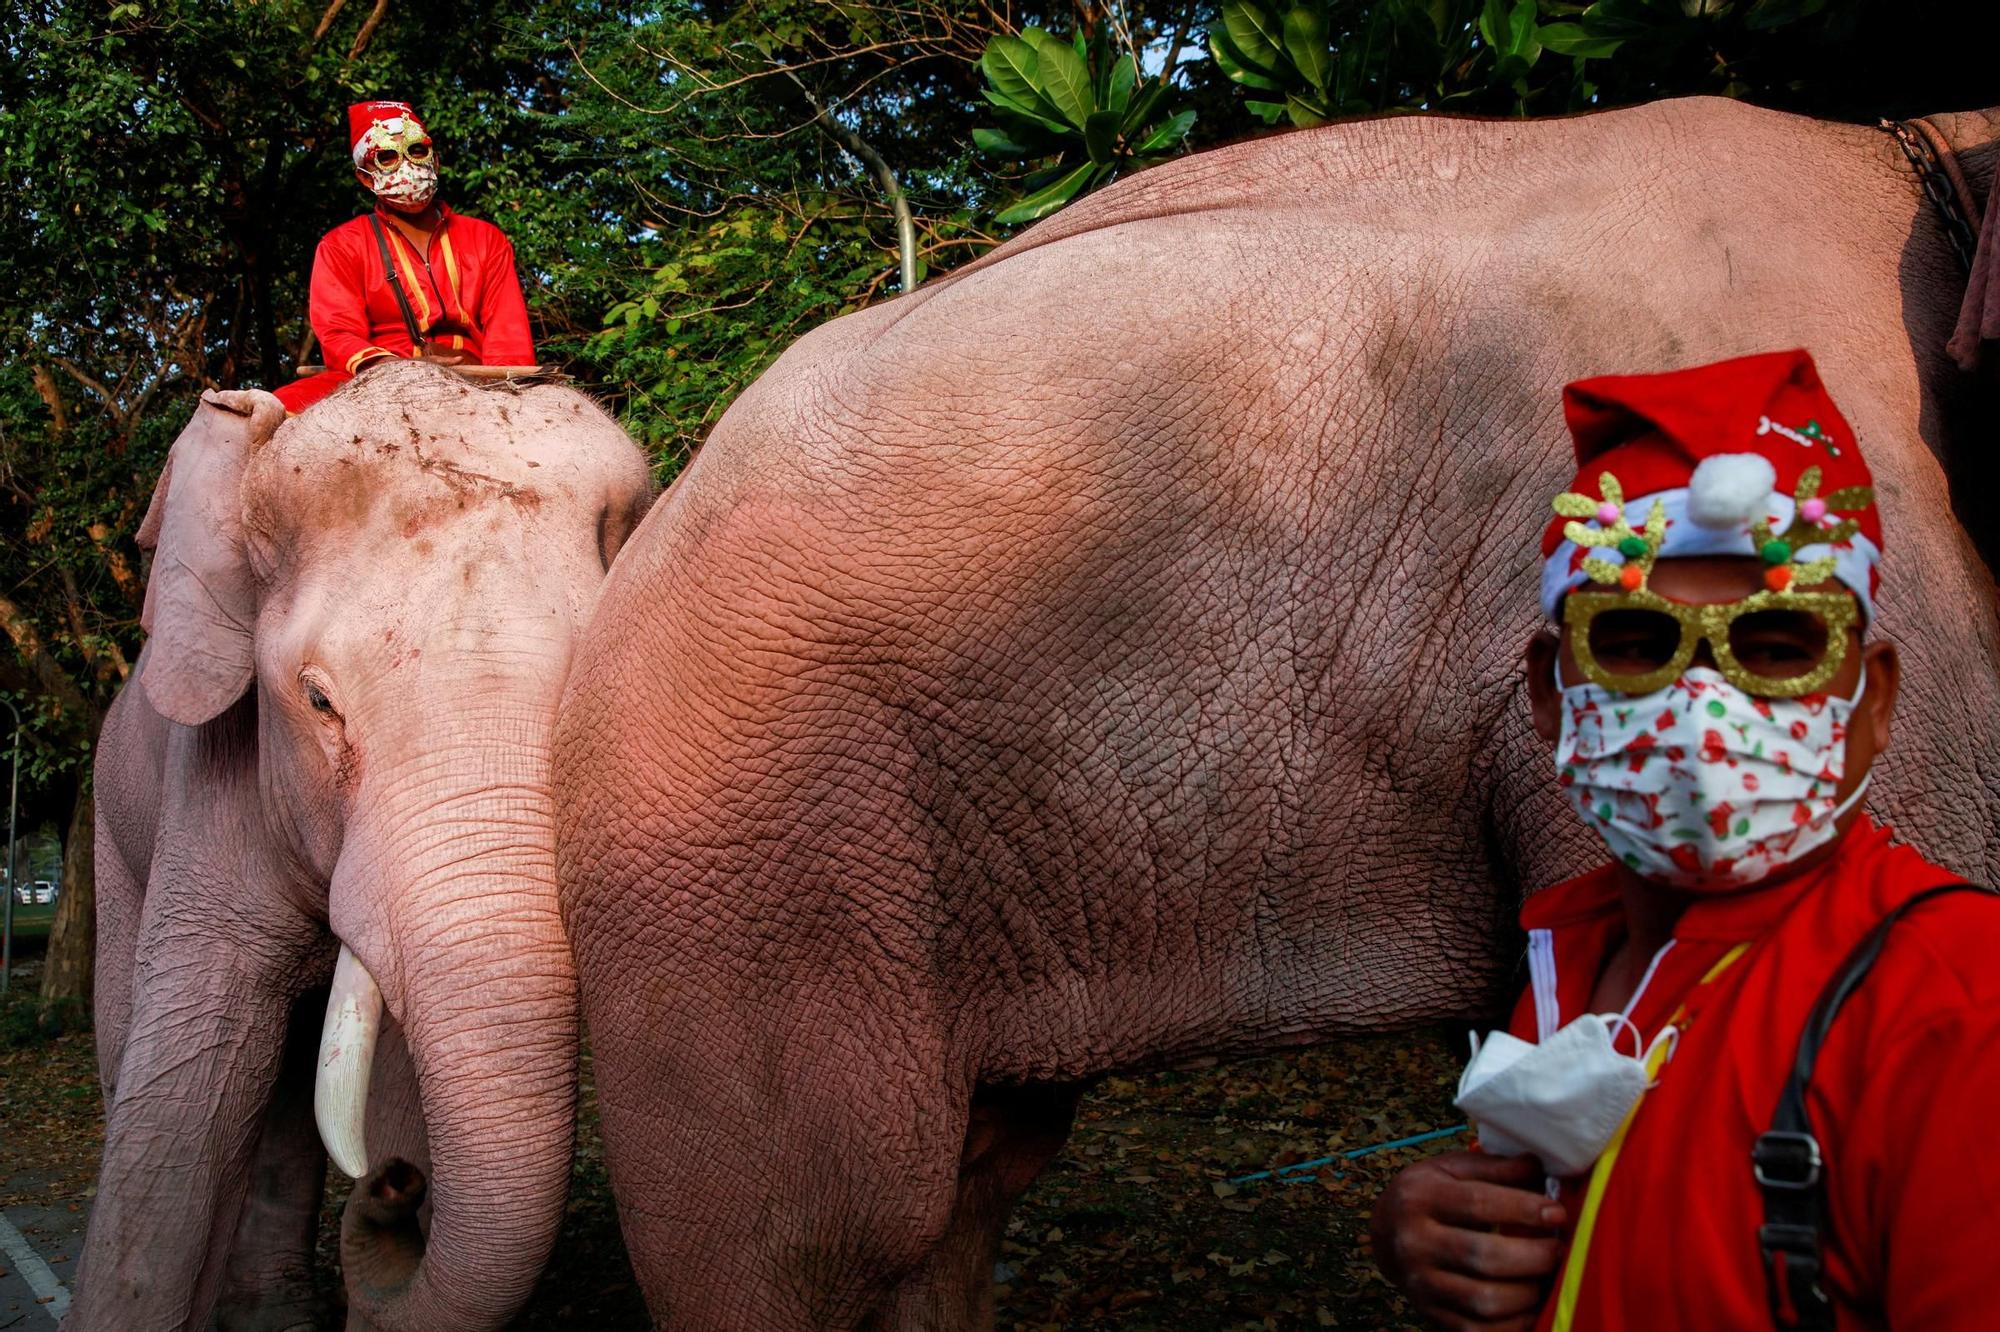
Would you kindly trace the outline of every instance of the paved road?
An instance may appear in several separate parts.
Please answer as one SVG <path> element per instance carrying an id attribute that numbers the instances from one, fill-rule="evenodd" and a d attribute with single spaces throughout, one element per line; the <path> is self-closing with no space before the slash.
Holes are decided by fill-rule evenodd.
<path id="1" fill-rule="evenodd" d="M 51 1207 L 24 1205 L 7 1208 L 0 1216 L 0 1332 L 47 1332 L 69 1307 L 69 1286 L 82 1243 L 87 1214 L 82 1204 Z M 0 1190 L 11 1193 L 34 1186 L 33 1177 L 19 1176 L 7 1181 Z"/>

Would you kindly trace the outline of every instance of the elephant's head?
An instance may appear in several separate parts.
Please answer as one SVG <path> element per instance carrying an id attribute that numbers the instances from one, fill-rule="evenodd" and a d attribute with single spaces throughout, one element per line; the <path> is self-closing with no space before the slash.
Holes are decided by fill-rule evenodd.
<path id="1" fill-rule="evenodd" d="M 525 1297 L 560 1225 L 571 1147 L 577 1037 L 574 975 L 556 904 L 549 742 L 573 644 L 610 562 L 651 495 L 645 459 L 614 423 L 579 394 L 563 388 L 484 389 L 430 365 L 388 364 L 295 419 L 265 393 L 208 394 L 199 410 L 251 417 L 253 430 L 188 431 L 176 446 L 141 534 L 156 549 L 145 617 L 151 634 L 140 682 L 157 711 L 188 726 L 215 719 L 254 687 L 262 828 L 285 891 L 326 918 L 341 946 L 320 1056 L 316 1108 L 334 1162 L 357 1177 L 372 1167 L 362 1129 L 374 1041 L 385 1009 L 402 1027 L 416 1072 L 432 1159 L 430 1244 L 386 1246 L 406 1257 L 348 1273 L 352 1295 L 381 1327 L 497 1326 Z"/>

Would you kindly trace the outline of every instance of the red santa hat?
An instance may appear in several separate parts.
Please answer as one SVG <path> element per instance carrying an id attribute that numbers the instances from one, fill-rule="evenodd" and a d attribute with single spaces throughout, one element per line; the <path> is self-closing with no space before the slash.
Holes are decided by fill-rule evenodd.
<path id="1" fill-rule="evenodd" d="M 1832 559 L 1833 577 L 1851 589 L 1870 621 L 1882 543 L 1879 514 L 1872 500 L 1872 479 L 1853 432 L 1826 391 L 1808 352 L 1795 350 L 1744 357 L 1668 373 L 1606 376 L 1573 382 L 1564 389 L 1564 409 L 1579 465 L 1571 491 L 1599 505 L 1580 520 L 1583 528 L 1602 529 L 1624 517 L 1634 529 L 1643 527 L 1656 500 L 1663 506 L 1667 524 L 1658 557 L 1721 554 L 1759 556 L 1774 564 Z M 1587 555 L 1620 564 L 1616 546 L 1586 548 L 1565 535 L 1573 517 L 1557 516 L 1543 534 L 1542 608 L 1555 619 L 1565 594 L 1589 581 L 1582 565 Z M 1796 521 L 1830 532 L 1831 541 L 1778 551 L 1771 533 L 1789 531 Z M 1600 478 L 1608 473 L 1616 480 L 1622 504 L 1605 501 Z"/>
<path id="2" fill-rule="evenodd" d="M 428 130 L 409 104 L 396 101 L 366 101 L 349 105 L 348 124 L 350 139 L 350 153 L 357 167 L 362 164 L 367 151 L 364 141 L 372 126 L 398 121 L 407 121 L 428 138 Z"/>

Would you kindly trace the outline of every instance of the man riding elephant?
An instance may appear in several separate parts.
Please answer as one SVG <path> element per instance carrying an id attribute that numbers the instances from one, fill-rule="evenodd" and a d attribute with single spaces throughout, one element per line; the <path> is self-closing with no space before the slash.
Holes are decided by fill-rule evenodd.
<path id="1" fill-rule="evenodd" d="M 402 102 L 370 101 L 349 107 L 349 133 L 355 178 L 376 197 L 376 209 L 333 228 L 319 243 L 310 280 L 309 318 L 327 361 L 327 370 L 276 389 L 275 394 L 294 415 L 317 402 L 369 366 L 389 358 L 420 358 L 448 364 L 532 365 L 535 355 L 511 242 L 497 225 L 456 213 L 438 198 L 438 156 L 430 133 L 411 107 Z"/>
<path id="2" fill-rule="evenodd" d="M 1531 976 L 1508 1033 L 1487 1040 L 1466 1071 L 1460 1102 L 1479 1126 L 1479 1150 L 1448 1153 L 1405 1169 L 1378 1204 L 1374 1240 L 1383 1269 L 1444 1327 L 1489 1329 L 1794 1327 L 1969 1329 L 1991 1325 L 1984 1270 L 1993 1227 L 1971 1222 L 2000 1191 L 2000 1164 L 1964 1144 L 1979 1139 L 2000 1090 L 1999 904 L 1903 844 L 1861 810 L 1902 683 L 1897 643 L 1875 634 L 1883 527 L 1861 446 L 1804 352 L 1782 352 L 1665 374 L 1599 377 L 1570 385 L 1563 396 L 1580 466 L 1543 541 L 1542 608 L 1561 631 L 1531 638 L 1525 672 L 1534 722 L 1572 807 L 1613 853 L 1609 864 L 1535 894 L 1522 912 Z M 1796 1058 L 1816 1002 L 1871 930 L 1906 911 L 1820 1041 L 1816 1062 Z M 1795 1066 L 1813 1074 L 1788 1092 Z"/>

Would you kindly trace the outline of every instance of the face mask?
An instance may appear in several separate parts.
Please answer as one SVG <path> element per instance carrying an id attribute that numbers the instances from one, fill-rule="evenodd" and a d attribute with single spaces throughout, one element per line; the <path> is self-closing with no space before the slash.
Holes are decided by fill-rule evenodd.
<path id="1" fill-rule="evenodd" d="M 1792 700 L 1750 697 L 1711 668 L 1694 667 L 1661 691 L 1634 697 L 1588 683 L 1561 688 L 1562 730 L 1555 755 L 1560 781 L 1572 803 L 1620 861 L 1645 878 L 1686 890 L 1728 890 L 1761 880 L 1833 838 L 1839 819 L 1860 799 L 1869 784 L 1865 778 L 1843 803 L 1836 795 L 1844 773 L 1846 730 L 1862 690 L 1849 700 L 1820 694 Z"/>
<path id="2" fill-rule="evenodd" d="M 1664 1060 L 1678 1034 L 1672 1026 L 1662 1030 L 1644 1053 L 1624 1054 L 1615 1047 L 1620 1028 L 1636 1032 L 1621 1014 L 1586 1014 L 1556 1030 L 1538 1045 L 1525 1042 L 1504 1032 L 1493 1032 L 1482 1045 L 1474 1038 L 1473 1056 L 1461 1076 L 1456 1104 L 1476 1122 L 1480 1149 L 1495 1155 L 1534 1154 L 1553 1178 L 1587 1173 L 1649 1083 L 1648 1069 L 1655 1057 Z"/>
<path id="3" fill-rule="evenodd" d="M 420 122 L 403 115 L 373 124 L 354 146 L 355 167 L 367 177 L 370 190 L 384 203 L 400 211 L 420 211 L 435 195 L 438 181 L 437 162 L 431 138 Z"/>
<path id="4" fill-rule="evenodd" d="M 392 170 L 367 169 L 371 191 L 386 204 L 402 211 L 417 211 L 427 205 L 436 193 L 438 180 L 435 158 L 421 162 L 412 161 L 406 157 Z"/>

